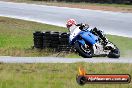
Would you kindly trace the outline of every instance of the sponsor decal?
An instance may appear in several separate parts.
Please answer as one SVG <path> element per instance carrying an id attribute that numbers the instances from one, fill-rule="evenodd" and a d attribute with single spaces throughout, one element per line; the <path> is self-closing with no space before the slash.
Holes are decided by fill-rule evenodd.
<path id="1" fill-rule="evenodd" d="M 89 84 L 94 84 L 92 83 L 96 84 L 94 83 L 100 84 L 98 83 L 104 84 L 102 83 L 107 84 L 108 83 L 109 84 L 113 84 L 117 83 L 115 84 L 121 83 L 119 84 L 124 83 L 130 83 L 131 81 L 131 76 L 128 74 L 87 74 L 85 70 L 81 68 L 79 68 L 79 73 L 76 78 L 77 83 L 80 85 Z"/>

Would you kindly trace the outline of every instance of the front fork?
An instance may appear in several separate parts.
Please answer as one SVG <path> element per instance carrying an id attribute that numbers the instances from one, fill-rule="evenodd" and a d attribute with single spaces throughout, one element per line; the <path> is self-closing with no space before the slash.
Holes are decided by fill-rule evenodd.
<path id="1" fill-rule="evenodd" d="M 94 55 L 97 51 L 97 48 L 95 43 L 93 46 Z"/>

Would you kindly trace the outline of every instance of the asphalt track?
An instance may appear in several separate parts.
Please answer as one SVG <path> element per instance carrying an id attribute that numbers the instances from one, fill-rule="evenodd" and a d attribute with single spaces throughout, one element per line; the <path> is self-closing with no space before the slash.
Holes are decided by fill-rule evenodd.
<path id="1" fill-rule="evenodd" d="M 106 31 L 104 32 L 106 33 L 114 35 L 124 36 L 128 37 L 132 37 L 132 13 L 127 13 L 115 12 L 105 11 L 80 9 L 75 8 L 59 7 L 54 6 L 38 5 L 32 4 L 20 3 L 4 2 L 0 1 L 0 16 L 12 17 L 13 18 L 21 19 L 33 21 L 50 24 L 60 26 L 65 27 L 66 20 L 70 18 L 72 18 L 76 19 L 78 23 L 89 23 L 91 26 L 91 28 L 95 27 L 95 26 L 102 30 Z"/>
<path id="2" fill-rule="evenodd" d="M 115 59 L 113 58 L 114 59 L 106 58 L 65 58 L 51 57 L 12 57 L 8 56 L 10 57 L 6 56 L 1 57 L 3 56 L 0 57 L 0 62 L 3 63 L 75 63 L 80 62 L 95 63 L 130 63 L 131 64 L 132 63 L 132 59 L 126 58 Z"/>

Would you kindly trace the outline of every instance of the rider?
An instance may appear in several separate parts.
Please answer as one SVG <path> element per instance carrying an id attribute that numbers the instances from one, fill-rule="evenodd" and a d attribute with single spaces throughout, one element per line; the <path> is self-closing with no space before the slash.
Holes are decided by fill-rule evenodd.
<path id="1" fill-rule="evenodd" d="M 76 24 L 76 21 L 74 19 L 70 19 L 68 20 L 66 25 L 70 33 L 70 38 L 69 38 L 71 42 L 73 38 L 77 35 L 78 35 L 78 33 L 86 27 L 90 28 L 89 27 L 89 25 L 87 24 L 81 24 L 83 23 L 79 24 Z M 104 44 L 106 47 L 109 46 L 110 46 L 109 43 L 108 39 L 105 37 L 101 30 L 100 30 L 95 27 L 96 28 L 94 28 L 90 30 L 89 31 L 94 34 L 98 36 L 103 40 Z"/>

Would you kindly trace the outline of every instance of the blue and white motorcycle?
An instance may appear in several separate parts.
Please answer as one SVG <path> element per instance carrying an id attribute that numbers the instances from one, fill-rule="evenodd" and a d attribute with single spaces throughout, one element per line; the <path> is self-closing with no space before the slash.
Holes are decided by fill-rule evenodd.
<path id="1" fill-rule="evenodd" d="M 80 54 L 79 55 L 85 58 L 92 58 L 94 56 L 106 56 L 110 58 L 119 58 L 120 56 L 120 52 L 118 48 L 113 43 L 109 41 L 109 42 L 111 45 L 112 46 L 107 48 L 107 50 L 101 38 L 92 33 L 88 30 L 86 30 L 90 27 L 87 27 L 85 28 L 76 35 L 74 37 L 70 42 L 70 44 L 74 46 L 76 51 Z"/>

